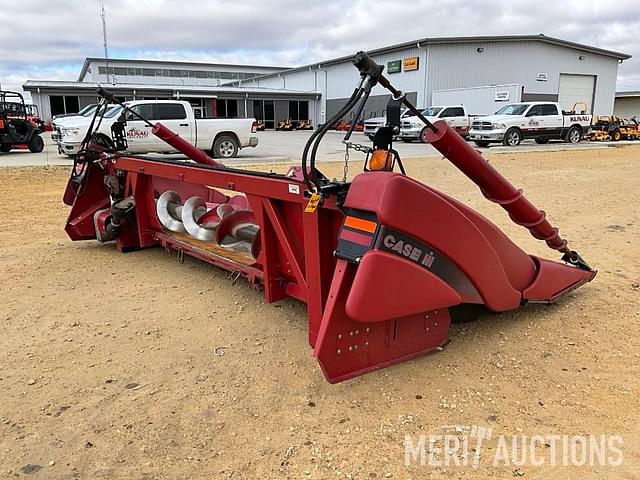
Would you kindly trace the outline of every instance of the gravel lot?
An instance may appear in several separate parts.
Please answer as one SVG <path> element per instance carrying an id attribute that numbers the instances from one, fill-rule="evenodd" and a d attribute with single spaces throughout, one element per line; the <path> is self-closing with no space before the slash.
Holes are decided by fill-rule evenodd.
<path id="1" fill-rule="evenodd" d="M 0 477 L 54 479 L 414 479 L 510 479 L 523 475 L 525 479 L 635 479 L 640 471 L 640 263 L 640 205 L 638 200 L 640 146 L 618 148 L 567 150 L 558 152 L 490 154 L 490 161 L 546 211 L 552 222 L 599 272 L 595 280 L 553 306 L 530 306 L 511 313 L 484 316 L 474 322 L 454 325 L 445 350 L 334 386 L 326 383 L 307 345 L 305 306 L 292 300 L 269 305 L 242 281 L 233 286 L 225 272 L 189 258 L 181 265 L 159 248 L 121 254 L 110 244 L 70 242 L 63 231 L 67 210 L 61 200 L 68 168 L 0 168 L 0 202 L 5 213 L 0 233 L 2 284 L 0 295 Z M 624 465 L 617 467 L 586 467 L 492 465 L 498 435 L 615 434 L 624 436 Z M 475 425 L 492 429 L 494 435 L 483 447 L 478 468 L 404 466 L 404 436 L 434 433 L 449 425 Z M 479 191 L 444 159 L 429 157 L 406 161 L 408 173 L 466 202 L 490 218 L 528 252 L 553 258 L 557 255 L 509 221 L 504 211 L 483 199 Z M 304 133 L 263 134 L 265 154 L 270 138 L 302 139 Z M 340 175 L 342 166 L 333 162 L 322 167 L 328 176 Z M 359 171 L 360 161 L 352 162 L 351 173 Z"/>
<path id="2" fill-rule="evenodd" d="M 304 145 L 312 132 L 308 131 L 281 132 L 277 131 L 258 132 L 259 144 L 256 148 L 242 149 L 236 159 L 226 162 L 238 165 L 260 162 L 284 162 L 299 163 Z M 27 151 L 15 151 L 8 153 L 0 153 L 0 166 L 44 166 L 71 165 L 71 160 L 66 156 L 57 154 L 57 147 L 50 137 L 50 133 L 44 133 L 46 149 L 39 154 L 33 154 Z M 481 151 L 488 153 L 521 152 L 541 151 L 545 152 L 602 149 L 610 145 L 621 145 L 631 144 L 635 142 L 590 142 L 584 141 L 579 144 L 573 145 L 558 141 L 553 141 L 546 145 L 537 145 L 532 140 L 528 140 L 516 148 L 495 145 Z M 343 161 L 345 152 L 343 142 L 344 132 L 329 131 L 325 137 L 318 152 L 318 158 L 324 161 Z M 405 143 L 400 141 L 393 144 L 403 159 L 416 158 L 427 156 L 440 156 L 438 152 L 429 145 L 417 142 Z M 371 144 L 369 140 L 361 133 L 355 132 L 350 140 L 355 143 Z M 360 154 L 351 152 L 355 159 L 361 158 Z"/>

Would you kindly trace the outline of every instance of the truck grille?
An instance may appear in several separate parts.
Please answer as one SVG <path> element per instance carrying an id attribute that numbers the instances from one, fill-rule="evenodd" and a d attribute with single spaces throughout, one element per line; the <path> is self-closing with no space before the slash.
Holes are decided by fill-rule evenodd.
<path id="1" fill-rule="evenodd" d="M 61 127 L 55 124 L 53 124 L 52 139 L 55 141 L 59 140 L 62 138 L 62 134 Z"/>
<path id="2" fill-rule="evenodd" d="M 365 122 L 364 125 L 364 132 L 367 133 L 375 133 L 375 132 L 379 127 L 383 126 L 382 124 L 375 122 Z"/>
<path id="3" fill-rule="evenodd" d="M 481 121 L 474 121 L 471 127 L 475 130 L 492 130 L 492 124 L 491 122 Z"/>

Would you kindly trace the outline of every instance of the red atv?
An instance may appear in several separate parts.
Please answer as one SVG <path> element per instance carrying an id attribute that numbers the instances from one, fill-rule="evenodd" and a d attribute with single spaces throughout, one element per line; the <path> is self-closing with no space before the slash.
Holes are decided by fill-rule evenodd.
<path id="1" fill-rule="evenodd" d="M 8 152 L 14 149 L 27 149 L 33 153 L 40 153 L 44 148 L 44 141 L 41 135 L 41 130 L 33 120 L 29 118 L 23 96 L 20 93 L 7 91 L 0 91 L 0 152 Z"/>

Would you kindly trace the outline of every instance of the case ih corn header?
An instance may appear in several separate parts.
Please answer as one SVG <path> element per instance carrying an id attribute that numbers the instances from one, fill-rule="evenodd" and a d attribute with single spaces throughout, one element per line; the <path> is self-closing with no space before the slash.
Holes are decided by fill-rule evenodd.
<path id="1" fill-rule="evenodd" d="M 508 311 L 530 302 L 552 302 L 596 276 L 539 210 L 444 122 L 430 124 L 382 74 L 382 68 L 360 51 L 352 61 L 361 74 L 359 84 L 336 118 L 341 118 L 354 108 L 358 119 L 373 86 L 379 84 L 391 91 L 386 126 L 378 131 L 371 147 L 349 143 L 351 131 L 346 132 L 345 145 L 366 152 L 365 169 L 350 182 L 327 179 L 316 166 L 317 146 L 335 119 L 316 129 L 303 149 L 302 166 L 293 168 L 285 175 L 227 168 L 161 125 L 148 123 L 154 134 L 187 156 L 189 160 L 154 159 L 117 153 L 126 149 L 122 123 L 113 126 L 113 145 L 98 144 L 88 133 L 83 151 L 77 159 L 63 199 L 72 207 L 65 229 L 72 240 L 114 241 L 122 252 L 155 246 L 187 254 L 231 272 L 235 278 L 245 277 L 251 285 L 263 289 L 266 303 L 291 297 L 307 303 L 309 341 L 328 381 L 337 382 L 438 349 L 447 341 L 451 309 L 464 304 L 481 305 L 494 312 Z M 407 176 L 391 141 L 399 126 L 402 103 L 428 124 L 430 143 L 479 186 L 486 198 L 501 205 L 514 222 L 530 230 L 531 234 L 562 254 L 562 263 L 526 254 L 491 222 L 461 202 Z M 106 101 L 116 101 L 107 91 L 100 91 Z"/>

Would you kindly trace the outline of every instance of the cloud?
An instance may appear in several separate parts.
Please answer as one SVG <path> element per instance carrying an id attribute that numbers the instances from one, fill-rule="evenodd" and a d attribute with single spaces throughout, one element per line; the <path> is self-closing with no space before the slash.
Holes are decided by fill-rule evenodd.
<path id="1" fill-rule="evenodd" d="M 613 9 L 607 2 L 583 0 L 548 2 L 475 0 L 451 0 L 444 2 L 421 0 L 372 1 L 356 0 L 325 0 L 321 2 L 304 0 L 221 0 L 204 2 L 193 0 L 104 0 L 107 13 L 108 40 L 111 57 L 148 58 L 294 66 L 423 37 L 544 33 L 548 35 L 631 54 L 638 58 L 623 63 L 619 70 L 618 89 L 640 89 L 640 12 L 640 1 L 617 0 Z M 46 0 L 3 0 L 0 20 L 0 78 L 4 86 L 18 87 L 27 79 L 75 79 L 86 56 L 103 56 L 100 2 L 96 0 L 57 0 L 54 5 Z"/>

